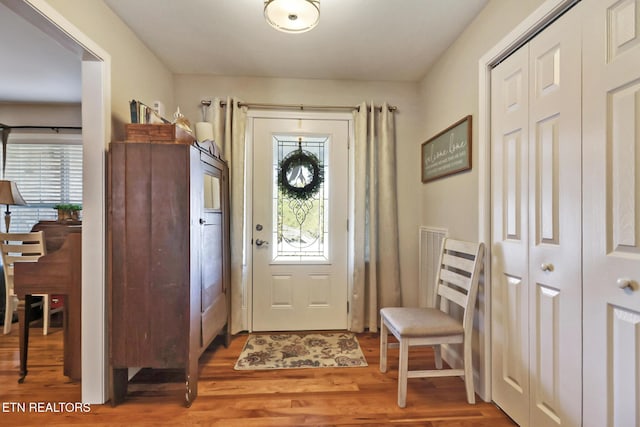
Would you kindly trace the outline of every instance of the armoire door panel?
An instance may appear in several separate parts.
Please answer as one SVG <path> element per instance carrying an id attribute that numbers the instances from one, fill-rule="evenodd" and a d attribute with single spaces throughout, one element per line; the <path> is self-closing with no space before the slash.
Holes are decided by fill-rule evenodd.
<path id="1" fill-rule="evenodd" d="M 223 248 L 223 234 L 222 213 L 209 213 L 204 215 L 209 219 L 203 226 L 201 247 L 202 249 L 202 288 L 201 309 L 203 312 L 212 305 L 215 299 L 224 292 L 223 285 L 223 260 L 222 256 Z"/>

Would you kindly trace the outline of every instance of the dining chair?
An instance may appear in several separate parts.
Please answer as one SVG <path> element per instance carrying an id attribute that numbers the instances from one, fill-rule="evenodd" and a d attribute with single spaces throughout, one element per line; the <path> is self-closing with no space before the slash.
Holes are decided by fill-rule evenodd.
<path id="1" fill-rule="evenodd" d="M 397 400 L 398 406 L 404 408 L 406 404 L 408 378 L 418 378 L 448 376 L 460 376 L 464 379 L 468 404 L 475 404 L 475 395 L 473 382 L 472 343 L 473 317 L 479 278 L 483 263 L 484 245 L 446 238 L 442 244 L 434 290 L 434 307 L 425 308 L 407 307 L 385 307 L 380 310 L 381 320 L 380 345 L 380 371 L 384 373 L 387 369 L 387 347 L 399 347 L 398 392 Z M 424 370 L 408 370 L 409 349 L 413 346 L 432 346 L 434 350 L 436 369 Z M 462 368 L 442 369 L 441 344 L 463 344 L 463 353 Z M 388 343 L 389 332 L 397 339 L 398 343 Z M 453 309 L 456 305 L 461 307 L 462 311 Z"/>
<path id="2" fill-rule="evenodd" d="M 3 333 L 7 334 L 11 332 L 13 314 L 17 307 L 17 298 L 14 292 L 14 262 L 35 262 L 42 256 L 46 254 L 44 236 L 42 230 L 37 232 L 21 233 L 0 233 L 0 244 L 5 281 L 6 297 L 4 327 Z M 33 294 L 42 297 L 43 321 L 43 335 L 48 335 L 50 316 L 51 312 L 50 307 L 50 298 L 48 294 Z"/>

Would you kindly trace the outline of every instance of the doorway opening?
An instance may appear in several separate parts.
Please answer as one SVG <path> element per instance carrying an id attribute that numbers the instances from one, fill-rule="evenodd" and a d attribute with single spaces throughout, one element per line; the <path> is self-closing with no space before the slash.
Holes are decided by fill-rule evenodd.
<path id="1" fill-rule="evenodd" d="M 105 256 L 106 241 L 105 232 L 105 151 L 111 136 L 110 118 L 111 114 L 110 97 L 110 56 L 46 2 L 18 2 L 1 0 L 5 5 L 27 21 L 81 58 L 82 92 L 81 107 L 82 111 L 83 175 L 82 290 L 82 390 L 81 397 L 83 402 L 99 404 L 106 402 L 108 396 L 106 379 L 107 367 L 106 345 Z"/>

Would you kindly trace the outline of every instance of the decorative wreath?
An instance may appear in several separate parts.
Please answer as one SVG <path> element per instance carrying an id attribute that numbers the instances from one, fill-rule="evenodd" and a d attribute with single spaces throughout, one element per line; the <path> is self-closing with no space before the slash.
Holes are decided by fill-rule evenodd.
<path id="1" fill-rule="evenodd" d="M 283 158 L 279 164 L 278 181 L 278 187 L 286 197 L 307 200 L 317 193 L 324 180 L 324 169 L 315 155 L 300 148 Z M 313 173 L 309 182 L 303 174 L 305 169 Z"/>

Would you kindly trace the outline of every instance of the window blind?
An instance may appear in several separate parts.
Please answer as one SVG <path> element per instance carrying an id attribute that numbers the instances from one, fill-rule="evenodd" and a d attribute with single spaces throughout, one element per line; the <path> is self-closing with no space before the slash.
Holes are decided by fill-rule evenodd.
<path id="1" fill-rule="evenodd" d="M 11 232 L 25 232 L 30 231 L 33 225 L 41 220 L 56 220 L 56 212 L 52 206 L 61 203 L 82 204 L 82 146 L 76 135 L 71 135 L 66 142 L 63 136 L 53 143 L 35 143 L 27 138 L 20 138 L 20 141 L 7 143 L 7 159 L 4 179 L 11 180 L 16 182 L 23 197 L 28 205 L 24 206 L 10 206 L 11 214 Z"/>

